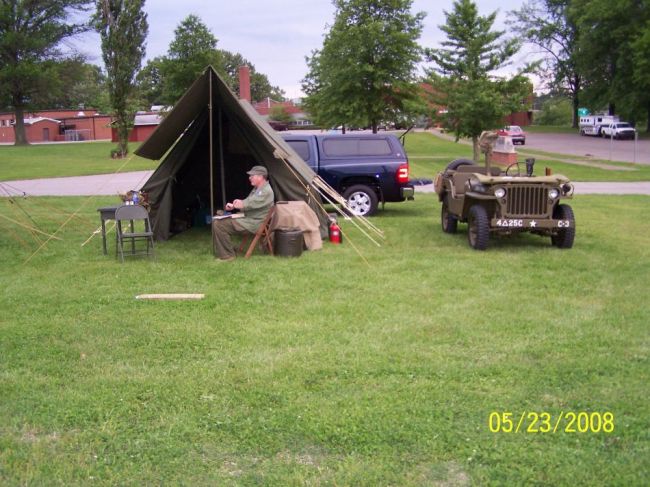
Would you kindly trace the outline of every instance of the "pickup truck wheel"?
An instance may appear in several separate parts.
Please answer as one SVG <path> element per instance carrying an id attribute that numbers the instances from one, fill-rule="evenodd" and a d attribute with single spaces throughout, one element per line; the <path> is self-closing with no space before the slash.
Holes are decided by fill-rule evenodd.
<path id="1" fill-rule="evenodd" d="M 567 205 L 557 205 L 553 212 L 553 219 L 568 221 L 570 226 L 569 227 L 558 230 L 557 234 L 551 236 L 551 241 L 554 246 L 561 249 L 569 249 L 573 246 L 575 235 L 575 218 L 571 206 Z"/>
<path id="2" fill-rule="evenodd" d="M 452 234 L 457 232 L 457 226 L 458 222 L 457 218 L 449 213 L 449 208 L 445 199 L 442 204 L 441 215 L 441 224 L 443 232 L 447 233 Z"/>
<path id="3" fill-rule="evenodd" d="M 470 208 L 468 218 L 468 242 L 471 247 L 476 250 L 486 250 L 489 238 L 489 221 L 486 209 L 484 207 L 475 204 Z"/>
<path id="4" fill-rule="evenodd" d="M 343 196 L 346 200 L 349 207 L 354 215 L 359 216 L 369 216 L 375 213 L 378 207 L 378 198 L 376 192 L 370 187 L 363 185 L 354 185 L 345 190 Z"/>

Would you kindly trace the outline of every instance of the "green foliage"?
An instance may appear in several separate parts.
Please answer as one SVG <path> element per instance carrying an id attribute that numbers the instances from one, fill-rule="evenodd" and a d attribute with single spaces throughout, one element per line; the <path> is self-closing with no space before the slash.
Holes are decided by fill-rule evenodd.
<path id="1" fill-rule="evenodd" d="M 577 196 L 573 203 L 580 231 L 572 251 L 552 249 L 549 239 L 527 234 L 496 240 L 486 254 L 469 250 L 461 223 L 458 236 L 443 234 L 438 223 L 440 205 L 434 195 L 418 195 L 415 201 L 391 205 L 371 220 L 387 234 L 381 248 L 366 243 L 347 220 L 340 223 L 371 264 L 366 266 L 348 242 L 290 259 L 259 256 L 222 265 L 211 256 L 210 232 L 197 228 L 156 246 L 157 260 L 136 259 L 120 265 L 111 253 L 103 257 L 98 237 L 80 247 L 99 225 L 96 208 L 117 203 L 117 198 L 30 198 L 19 203 L 43 229 L 53 233 L 73 210 L 77 216 L 29 264 L 22 263 L 37 245 L 26 230 L 15 227 L 0 233 L 3 287 L 0 297 L 0 373 L 3 381 L 0 402 L 0 477 L 4 485 L 404 486 L 469 485 L 637 486 L 647 484 L 650 405 L 647 399 L 650 232 L 647 216 L 648 196 Z M 564 433 L 564 420 L 556 433 L 526 433 L 496 433 L 489 432 L 488 417 L 493 412 L 549 412 L 555 420 L 561 412 L 613 412 L 616 426 L 612 433 Z M 136 294 L 198 291 L 207 295 L 203 301 L 140 301 Z M 2 205 L 1 214 L 16 218 L 9 205 Z"/>
<path id="2" fill-rule="evenodd" d="M 439 105 L 446 107 L 447 112 L 441 117 L 445 126 L 453 131 L 457 137 L 471 137 L 474 144 L 474 159 L 479 160 L 478 138 L 484 130 L 491 129 L 501 124 L 502 119 L 508 114 L 521 109 L 527 97 L 532 90 L 528 81 L 521 73 L 509 79 L 499 79 L 491 76 L 491 72 L 505 66 L 509 59 L 517 52 L 519 45 L 516 40 L 501 40 L 505 32 L 492 30 L 496 12 L 484 17 L 479 16 L 476 4 L 471 0 L 456 0 L 452 12 L 445 12 L 446 24 L 439 27 L 447 36 L 440 49 L 427 49 L 428 58 L 436 67 L 429 72 L 431 82 L 436 93 L 434 101 Z"/>
<path id="3" fill-rule="evenodd" d="M 647 117 L 650 110 L 650 76 L 648 76 L 647 60 L 650 55 L 650 44 L 644 40 L 650 35 L 650 10 L 647 3 L 634 0 L 605 1 L 601 0 L 574 0 L 573 4 L 581 31 L 579 42 L 583 69 L 586 77 L 585 90 L 585 105 L 596 108 L 607 107 L 611 113 L 615 113 L 632 122 Z"/>
<path id="4" fill-rule="evenodd" d="M 170 44 L 166 57 L 159 63 L 162 85 L 162 96 L 167 104 L 175 103 L 209 64 L 218 67 L 221 63 L 220 53 L 216 50 L 217 40 L 207 26 L 195 15 L 188 15 L 174 31 L 174 38 Z"/>
<path id="5" fill-rule="evenodd" d="M 239 93 L 239 66 L 248 65 L 250 69 L 251 95 L 253 100 L 259 100 L 269 97 L 279 100 L 283 100 L 284 94 L 279 88 L 271 85 L 266 75 L 257 72 L 252 64 L 240 54 L 217 49 L 218 40 L 203 21 L 196 15 L 189 15 L 176 27 L 174 38 L 170 44 L 167 54 L 150 60 L 138 76 L 140 94 L 146 104 L 150 105 L 157 104 L 174 105 L 208 65 L 213 66 L 235 93 Z"/>
<path id="6" fill-rule="evenodd" d="M 573 110 L 571 100 L 564 97 L 557 97 L 546 100 L 543 104 L 540 112 L 535 115 L 534 123 L 537 125 L 545 125 L 558 126 L 571 125 L 573 118 L 572 119 Z"/>
<path id="7" fill-rule="evenodd" d="M 336 0 L 334 4 L 336 8 L 335 21 L 325 38 L 322 49 L 313 52 L 311 57 L 307 59 L 309 71 L 303 82 L 303 89 L 307 95 L 305 106 L 318 124 L 324 127 L 342 125 L 371 126 L 375 130 L 380 121 L 393 117 L 409 108 L 405 103 L 415 97 L 415 65 L 420 59 L 420 48 L 417 42 L 421 32 L 424 13 L 410 14 L 412 0 L 397 0 L 390 2 L 381 2 L 374 0 Z"/>
<path id="8" fill-rule="evenodd" d="M 271 108 L 269 115 L 269 119 L 280 122 L 289 123 L 293 121 L 292 115 L 288 113 L 286 107 L 280 105 L 276 105 Z"/>
<path id="9" fill-rule="evenodd" d="M 572 123 L 574 127 L 578 127 L 577 109 L 579 108 L 584 75 L 580 67 L 579 47 L 578 42 L 580 34 L 570 0 L 531 0 L 516 11 L 510 12 L 511 19 L 509 23 L 513 28 L 514 33 L 527 42 L 541 49 L 544 54 L 543 63 L 545 67 L 537 72 L 548 82 L 548 87 L 559 93 L 566 93 L 571 97 L 573 110 Z"/>
<path id="10" fill-rule="evenodd" d="M 16 115 L 16 145 L 26 144 L 23 120 L 24 110 L 49 80 L 52 73 L 52 62 L 63 57 L 59 46 L 62 41 L 88 29 L 84 23 L 71 23 L 70 18 L 76 13 L 85 11 L 91 2 L 87 0 L 3 0 L 0 4 L 0 106 L 14 108 Z"/>
<path id="11" fill-rule="evenodd" d="M 145 54 L 145 42 L 148 32 L 147 17 L 143 10 L 144 0 L 97 0 L 96 26 L 101 38 L 102 52 L 107 74 L 107 84 L 111 104 L 114 113 L 120 154 L 124 157 L 128 152 L 128 134 L 135 112 L 132 98 L 134 94 L 135 78 Z"/>

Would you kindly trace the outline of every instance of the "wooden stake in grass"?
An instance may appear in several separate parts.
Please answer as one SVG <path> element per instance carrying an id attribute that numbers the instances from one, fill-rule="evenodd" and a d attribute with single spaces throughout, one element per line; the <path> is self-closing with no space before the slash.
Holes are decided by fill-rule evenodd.
<path id="1" fill-rule="evenodd" d="M 201 300 L 206 296 L 203 294 L 181 294 L 147 294 L 137 295 L 135 299 L 142 300 Z"/>

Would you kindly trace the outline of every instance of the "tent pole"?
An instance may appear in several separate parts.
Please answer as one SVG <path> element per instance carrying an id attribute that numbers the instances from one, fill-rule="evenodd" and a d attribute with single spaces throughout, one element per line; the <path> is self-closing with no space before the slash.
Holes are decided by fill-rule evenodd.
<path id="1" fill-rule="evenodd" d="M 214 207 L 214 193 L 213 170 L 213 111 L 212 80 L 212 75 L 211 70 L 208 70 L 209 82 L 209 100 L 208 104 L 209 114 L 209 157 L 210 197 L 210 214 L 211 218 L 215 214 Z M 212 240 L 214 243 L 214 227 L 211 223 Z M 216 255 L 216 249 L 213 243 L 213 254 Z"/>
<path id="2" fill-rule="evenodd" d="M 220 158 L 221 180 L 221 186 L 222 204 L 224 209 L 227 201 L 226 197 L 225 176 L 224 152 L 223 147 L 223 127 L 222 110 L 220 104 L 219 109 L 219 142 Z"/>

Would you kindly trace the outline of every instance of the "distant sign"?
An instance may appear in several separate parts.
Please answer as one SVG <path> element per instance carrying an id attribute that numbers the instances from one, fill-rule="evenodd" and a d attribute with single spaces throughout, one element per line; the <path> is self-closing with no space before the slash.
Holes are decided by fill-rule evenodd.
<path id="1" fill-rule="evenodd" d="M 579 108 L 578 111 L 578 116 L 584 117 L 582 116 L 588 116 L 590 113 L 589 109 L 585 108 Z"/>

